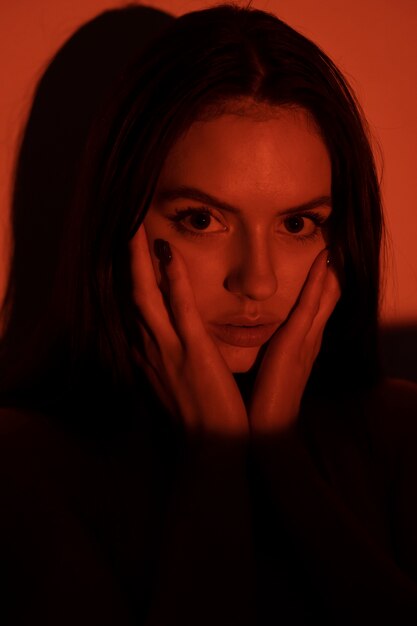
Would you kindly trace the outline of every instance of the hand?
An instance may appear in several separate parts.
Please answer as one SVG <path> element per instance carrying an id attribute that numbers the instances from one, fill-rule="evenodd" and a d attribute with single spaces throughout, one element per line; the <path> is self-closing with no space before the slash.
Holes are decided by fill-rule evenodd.
<path id="1" fill-rule="evenodd" d="M 298 415 L 302 396 L 314 362 L 320 350 L 324 328 L 341 294 L 341 289 L 333 266 L 327 264 L 328 250 L 324 249 L 318 255 L 313 263 L 297 303 L 286 322 L 272 337 L 261 362 L 255 382 L 249 409 L 250 428 L 252 432 L 278 432 L 293 423 Z"/>
<path id="2" fill-rule="evenodd" d="M 185 262 L 178 249 L 171 245 L 172 259 L 168 264 L 160 263 L 162 281 L 160 289 L 157 282 L 143 223 L 138 230 L 131 244 L 131 252 L 134 281 L 134 297 L 140 318 L 138 322 L 143 342 L 142 349 L 134 349 L 135 358 L 144 371 L 168 411 L 185 425 L 187 431 L 227 435 L 249 435 L 249 426 L 246 409 L 238 387 L 231 372 L 217 347 L 207 332 L 197 309 Z"/>

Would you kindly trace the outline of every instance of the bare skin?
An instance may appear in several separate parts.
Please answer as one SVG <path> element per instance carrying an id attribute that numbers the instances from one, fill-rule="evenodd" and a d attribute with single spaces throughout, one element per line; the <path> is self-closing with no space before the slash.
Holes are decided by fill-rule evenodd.
<path id="1" fill-rule="evenodd" d="M 320 347 L 323 330 L 340 295 L 340 288 L 332 266 L 327 266 L 326 231 L 310 218 L 309 210 L 299 212 L 294 220 L 287 210 L 318 198 L 324 198 L 310 213 L 324 223 L 330 214 L 331 168 L 326 148 L 310 119 L 302 110 L 275 109 L 275 115 L 257 117 L 225 114 L 211 121 L 196 122 L 172 150 L 163 168 L 153 202 L 143 224 L 131 242 L 131 257 L 135 299 L 141 318 L 140 327 L 146 354 L 136 353 L 136 357 L 167 408 L 193 432 L 235 435 L 282 430 L 296 419 L 304 389 Z M 253 364 L 262 346 L 232 345 L 216 332 L 216 323 L 227 324 L 230 314 L 261 315 L 276 324 L 260 366 L 250 405 L 246 409 L 232 372 L 247 371 Z M 239 209 L 238 213 L 188 197 L 161 196 L 160 190 L 191 186 Z M 160 263 L 152 249 L 155 238 L 167 240 L 171 244 L 172 260 L 166 265 Z M 173 204 L 178 210 L 205 209 L 203 222 L 195 222 L 193 213 L 180 218 L 182 229 L 173 228 Z"/>

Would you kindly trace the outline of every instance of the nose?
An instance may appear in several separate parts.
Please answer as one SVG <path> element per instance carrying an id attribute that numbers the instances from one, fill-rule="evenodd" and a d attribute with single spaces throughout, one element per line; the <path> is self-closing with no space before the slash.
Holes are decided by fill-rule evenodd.
<path id="1" fill-rule="evenodd" d="M 276 271 L 268 244 L 263 237 L 256 240 L 247 241 L 243 242 L 238 253 L 234 254 L 230 269 L 224 281 L 224 287 L 231 293 L 254 300 L 266 300 L 275 294 L 278 286 L 277 282 Z"/>

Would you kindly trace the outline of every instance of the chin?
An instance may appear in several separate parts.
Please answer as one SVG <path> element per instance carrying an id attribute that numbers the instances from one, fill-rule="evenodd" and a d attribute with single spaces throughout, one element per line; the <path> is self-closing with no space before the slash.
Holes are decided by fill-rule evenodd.
<path id="1" fill-rule="evenodd" d="M 247 372 L 251 369 L 255 362 L 261 346 L 248 348 L 244 347 L 233 346 L 219 341 L 216 343 L 225 361 L 232 373 L 243 373 Z"/>

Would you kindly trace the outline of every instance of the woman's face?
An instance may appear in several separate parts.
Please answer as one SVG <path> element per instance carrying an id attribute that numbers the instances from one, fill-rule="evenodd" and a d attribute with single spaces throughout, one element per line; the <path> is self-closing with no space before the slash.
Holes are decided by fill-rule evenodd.
<path id="1" fill-rule="evenodd" d="M 195 122 L 170 152 L 161 173 L 153 201 L 144 221 L 157 278 L 160 284 L 159 263 L 153 252 L 153 242 L 157 237 L 172 242 L 181 253 L 186 263 L 198 310 L 206 328 L 232 372 L 247 372 L 254 363 L 260 348 L 285 321 L 295 303 L 315 257 L 327 245 L 324 224 L 331 212 L 331 166 L 328 151 L 307 113 L 301 109 L 293 110 L 276 107 L 273 117 L 246 115 L 224 114 L 214 120 Z M 244 327 L 252 324 L 252 330 Z"/>

